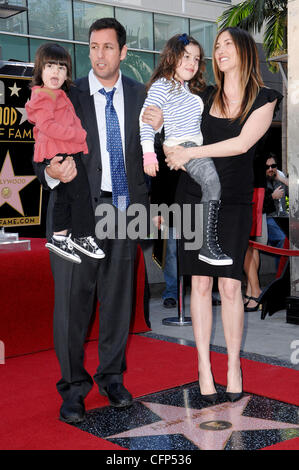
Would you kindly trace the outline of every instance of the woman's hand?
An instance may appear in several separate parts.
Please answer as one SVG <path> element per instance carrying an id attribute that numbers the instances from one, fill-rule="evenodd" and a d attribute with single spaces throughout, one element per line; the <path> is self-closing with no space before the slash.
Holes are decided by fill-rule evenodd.
<path id="1" fill-rule="evenodd" d="M 162 109 L 152 105 L 153 106 L 147 106 L 142 115 L 142 121 L 147 124 L 151 125 L 155 131 L 159 130 L 163 125 L 164 122 L 163 117 L 163 113 Z"/>
<path id="2" fill-rule="evenodd" d="M 168 147 L 170 146 L 163 145 L 163 149 L 166 156 L 165 160 L 168 166 L 171 170 L 173 169 L 177 170 L 181 169 L 185 171 L 184 164 L 188 162 L 191 158 L 188 154 L 188 149 L 178 145 L 179 146 Z"/>

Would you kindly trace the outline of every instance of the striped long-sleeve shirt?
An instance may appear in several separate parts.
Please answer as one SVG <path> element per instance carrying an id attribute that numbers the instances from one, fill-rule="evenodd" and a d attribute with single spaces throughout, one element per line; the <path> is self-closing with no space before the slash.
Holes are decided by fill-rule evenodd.
<path id="1" fill-rule="evenodd" d="M 202 142 L 202 136 L 200 127 L 202 114 L 204 106 L 202 99 L 198 96 L 191 93 L 186 82 L 183 87 L 177 82 L 173 82 L 164 78 L 161 78 L 154 82 L 150 88 L 140 116 L 140 134 L 143 153 L 154 152 L 154 144 L 155 132 L 151 125 L 143 123 L 141 119 L 142 114 L 145 108 L 150 105 L 155 105 L 163 110 L 164 127 L 166 144 L 174 138 L 173 144 L 176 142 L 184 142 L 186 137 L 190 140 L 194 140 L 200 146 Z"/>

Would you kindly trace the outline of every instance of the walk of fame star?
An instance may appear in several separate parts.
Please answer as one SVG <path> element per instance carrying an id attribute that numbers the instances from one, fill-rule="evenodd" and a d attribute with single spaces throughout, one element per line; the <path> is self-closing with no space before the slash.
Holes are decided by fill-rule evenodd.
<path id="1" fill-rule="evenodd" d="M 23 108 L 17 107 L 15 108 L 21 115 L 21 119 L 19 123 L 19 125 L 23 124 L 26 120 L 28 120 L 26 109 L 25 107 Z"/>
<path id="2" fill-rule="evenodd" d="M 9 152 L 8 150 L 0 173 L 0 207 L 7 202 L 10 206 L 24 216 L 25 215 L 20 197 L 20 191 L 32 181 L 37 177 L 35 176 L 15 176 Z"/>
<path id="3" fill-rule="evenodd" d="M 143 405 L 161 418 L 161 421 L 154 422 L 134 429 L 117 434 L 111 435 L 105 439 L 126 438 L 179 434 L 184 436 L 201 450 L 223 450 L 227 442 L 235 431 L 257 431 L 264 430 L 299 429 L 299 425 L 264 419 L 243 416 L 243 412 L 251 398 L 250 396 L 246 396 L 235 404 L 227 403 L 223 403 L 203 409 L 188 408 L 149 402 L 142 402 Z"/>
<path id="4" fill-rule="evenodd" d="M 19 97 L 19 90 L 21 90 L 21 88 L 18 88 L 16 84 L 16 81 L 13 86 L 14 87 L 8 87 L 11 91 L 11 95 L 9 96 L 11 96 L 15 95 Z"/>

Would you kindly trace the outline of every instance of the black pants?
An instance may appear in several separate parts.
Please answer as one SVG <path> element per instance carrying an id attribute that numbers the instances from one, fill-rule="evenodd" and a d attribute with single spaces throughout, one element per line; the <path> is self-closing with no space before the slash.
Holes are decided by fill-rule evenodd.
<path id="1" fill-rule="evenodd" d="M 83 163 L 81 157 L 84 158 L 82 152 L 72 155 L 75 161 L 77 170 L 77 175 L 73 180 L 68 183 L 60 183 L 55 190 L 57 193 L 53 213 L 53 232 L 59 232 L 66 229 L 70 229 L 74 237 L 82 237 L 91 235 L 94 236 L 95 220 L 91 201 L 89 185 L 87 174 Z M 64 158 L 68 157 L 64 154 Z"/>
<path id="2" fill-rule="evenodd" d="M 97 241 L 107 256 L 103 259 L 98 261 L 82 254 L 82 263 L 78 265 L 67 261 L 50 253 L 51 264 L 55 285 L 54 330 L 54 341 L 56 353 L 61 367 L 61 378 L 57 384 L 57 389 L 64 400 L 71 400 L 79 397 L 85 397 L 91 388 L 93 383 L 91 375 L 86 371 L 84 361 L 84 344 L 97 297 L 99 301 L 99 321 L 100 325 L 99 338 L 99 366 L 94 376 L 94 381 L 99 385 L 103 386 L 115 382 L 122 382 L 126 364 L 125 354 L 134 297 L 134 270 L 137 245 L 137 240 L 108 238 Z M 112 198 L 100 200 L 99 202 L 112 205 Z"/>

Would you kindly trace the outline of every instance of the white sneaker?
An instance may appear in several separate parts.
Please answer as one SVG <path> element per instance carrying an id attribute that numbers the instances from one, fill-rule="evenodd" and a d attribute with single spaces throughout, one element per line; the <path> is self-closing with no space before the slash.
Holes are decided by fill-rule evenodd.
<path id="1" fill-rule="evenodd" d="M 52 236 L 50 240 L 49 239 L 45 246 L 51 251 L 55 253 L 61 257 L 65 259 L 73 262 L 79 264 L 81 263 L 81 259 L 78 254 L 74 251 L 72 244 L 70 242 L 70 238 L 65 236 L 57 236 L 59 237 Z"/>
<path id="2" fill-rule="evenodd" d="M 101 259 L 105 257 L 104 253 L 99 247 L 92 236 L 87 236 L 89 237 L 71 238 L 70 241 L 71 243 L 75 248 L 88 256 L 93 257 L 91 258 Z"/>

